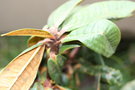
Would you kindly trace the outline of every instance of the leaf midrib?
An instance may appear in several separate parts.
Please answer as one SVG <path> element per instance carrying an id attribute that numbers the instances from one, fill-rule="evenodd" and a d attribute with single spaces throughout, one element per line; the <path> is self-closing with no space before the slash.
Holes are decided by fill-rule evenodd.
<path id="1" fill-rule="evenodd" d="M 10 90 L 12 88 L 15 83 L 24 71 L 31 61 L 38 52 L 39 51 L 41 47 L 38 47 L 34 53 L 25 65 L 22 69 L 20 73 L 18 74 L 18 78 L 17 76 L 13 83 L 9 88 Z"/>

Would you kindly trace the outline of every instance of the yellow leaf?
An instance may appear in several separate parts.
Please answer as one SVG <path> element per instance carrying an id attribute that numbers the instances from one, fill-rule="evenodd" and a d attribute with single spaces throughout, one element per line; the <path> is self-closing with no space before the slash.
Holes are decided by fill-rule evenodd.
<path id="1" fill-rule="evenodd" d="M 54 36 L 52 35 L 47 31 L 42 30 L 38 29 L 35 29 L 25 28 L 23 29 L 15 30 L 5 34 L 0 35 L 3 36 L 35 36 L 47 38 L 51 38 Z"/>
<path id="2" fill-rule="evenodd" d="M 32 46 L 36 44 L 40 41 L 44 39 L 45 38 L 34 36 L 33 36 L 29 38 L 28 41 L 28 47 Z"/>
<path id="3" fill-rule="evenodd" d="M 40 64 L 43 56 L 43 54 L 45 47 L 43 44 L 42 46 L 40 46 L 31 50 L 32 51 L 29 51 L 17 57 L 4 68 L 0 73 L 0 90 L 28 90 L 34 81 Z"/>

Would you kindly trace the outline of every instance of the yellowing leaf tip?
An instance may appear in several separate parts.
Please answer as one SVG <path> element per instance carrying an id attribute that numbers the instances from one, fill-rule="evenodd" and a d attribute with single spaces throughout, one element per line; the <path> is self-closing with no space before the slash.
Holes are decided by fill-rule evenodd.
<path id="1" fill-rule="evenodd" d="M 6 34 L 2 34 L 0 35 L 1 37 L 6 36 Z"/>

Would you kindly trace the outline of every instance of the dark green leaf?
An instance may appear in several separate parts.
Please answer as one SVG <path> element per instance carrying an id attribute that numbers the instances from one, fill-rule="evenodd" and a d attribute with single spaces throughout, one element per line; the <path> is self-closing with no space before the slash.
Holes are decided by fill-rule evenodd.
<path id="1" fill-rule="evenodd" d="M 52 60 L 54 59 L 49 58 L 47 64 L 49 74 L 52 80 L 54 80 L 56 83 L 60 84 L 62 80 L 61 77 L 61 70 L 56 60 Z"/>
<path id="2" fill-rule="evenodd" d="M 62 81 L 62 75 L 61 70 L 62 72 L 62 67 L 64 66 L 65 62 L 67 59 L 65 57 L 61 55 L 57 55 L 56 58 L 56 60 L 54 60 L 50 58 L 47 63 L 47 67 L 48 67 L 49 74 L 52 79 L 53 80 L 57 83 L 60 84 Z"/>
<path id="3" fill-rule="evenodd" d="M 38 73 L 38 82 L 41 82 L 39 83 L 43 84 L 47 78 L 47 72 L 42 72 L 44 73 Z"/>
<path id="4" fill-rule="evenodd" d="M 59 66 L 61 70 L 63 66 L 64 66 L 65 62 L 67 59 L 67 58 L 61 55 L 57 55 L 57 63 Z"/>

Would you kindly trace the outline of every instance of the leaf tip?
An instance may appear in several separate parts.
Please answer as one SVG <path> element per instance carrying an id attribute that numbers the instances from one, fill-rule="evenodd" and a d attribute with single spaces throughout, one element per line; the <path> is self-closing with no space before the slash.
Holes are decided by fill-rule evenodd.
<path id="1" fill-rule="evenodd" d="M 6 34 L 2 34 L 0 35 L 1 37 L 6 36 Z"/>

